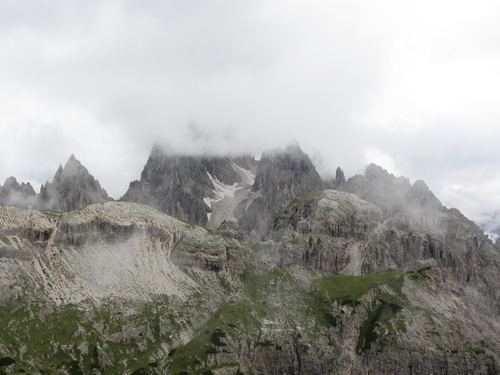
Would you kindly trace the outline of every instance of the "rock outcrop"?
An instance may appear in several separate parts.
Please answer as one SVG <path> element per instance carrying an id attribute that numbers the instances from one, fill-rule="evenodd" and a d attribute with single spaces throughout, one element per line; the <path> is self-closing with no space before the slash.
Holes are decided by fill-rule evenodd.
<path id="1" fill-rule="evenodd" d="M 5 180 L 4 186 L 0 185 L 0 205 L 12 206 L 17 207 L 24 208 L 28 208 L 36 204 L 36 194 L 33 188 L 30 183 L 19 183 L 15 177 L 10 177 Z"/>
<path id="2" fill-rule="evenodd" d="M 229 157 L 191 156 L 182 156 L 170 154 L 159 146 L 155 145 L 139 180 L 131 183 L 129 189 L 120 200 L 147 204 L 171 216 L 213 229 L 218 229 L 225 221 L 237 223 L 237 229 L 247 234 L 252 238 L 259 238 L 269 230 L 274 219 L 288 203 L 291 199 L 311 191 L 324 188 L 323 182 L 309 158 L 297 145 L 282 150 L 264 153 L 258 162 L 248 156 Z"/>
<path id="3" fill-rule="evenodd" d="M 0 348 L 7 372 L 42 372 L 56 374 L 106 372 L 165 374 L 192 373 L 345 374 L 374 373 L 379 374 L 452 373 L 497 374 L 500 361 L 498 290 L 499 254 L 487 238 L 474 238 L 478 228 L 454 210 L 421 207 L 423 211 L 398 212 L 388 218 L 383 209 L 350 193 L 329 190 L 312 192 L 289 202 L 264 241 L 247 248 L 236 240 L 162 214 L 149 206 L 123 202 L 106 202 L 68 213 L 0 207 L 0 322 L 7 322 L 0 333 Z M 421 205 L 428 193 L 417 183 L 414 204 Z M 228 220 L 220 229 L 237 232 L 237 224 Z"/>
<path id="4" fill-rule="evenodd" d="M 408 178 L 402 177 L 396 177 L 381 167 L 371 163 L 367 168 L 364 175 L 357 175 L 349 179 L 341 185 L 340 190 L 352 193 L 367 201 L 376 205 L 382 209 L 385 215 L 389 217 L 398 212 L 411 210 L 416 207 L 419 209 L 424 208 L 433 208 L 438 209 L 443 206 L 430 190 L 424 182 L 420 180 L 411 185 Z"/>
<path id="5" fill-rule="evenodd" d="M 4 240 L 0 245 L 3 250 L 4 266 L 9 267 L 9 260 L 22 254 L 24 261 L 10 264 L 18 275 L 24 272 L 24 277 L 13 277 L 8 280 L 10 285 L 20 285 L 24 282 L 29 283 L 25 287 L 31 290 L 42 290 L 46 297 L 58 303 L 79 303 L 86 299 L 95 301 L 114 296 L 135 299 L 143 299 L 154 293 L 174 294 L 183 298 L 183 291 L 195 285 L 178 268 L 185 267 L 220 271 L 227 268 L 227 248 L 232 242 L 209 234 L 202 228 L 187 224 L 162 214 L 147 206 L 128 203 L 106 202 L 68 213 L 17 209 L 13 207 L 0 207 L 0 234 Z M 12 272 L 5 268 L 6 275 Z"/>
<path id="6" fill-rule="evenodd" d="M 0 373 L 98 374 L 103 373 L 158 374 L 319 374 L 498 374 L 500 370 L 500 253 L 480 228 L 456 210 L 445 208 L 423 182 L 397 178 L 372 164 L 365 175 L 345 180 L 339 168 L 333 186 L 340 190 L 327 190 L 307 156 L 296 147 L 263 156 L 259 163 L 250 158 L 185 157 L 170 155 L 155 147 L 139 181 L 132 183 L 125 198 L 149 204 L 106 201 L 68 212 L 0 207 Z M 43 192 L 67 204 L 85 204 L 100 187 L 72 157 Z M 200 222 L 216 231 L 170 217 L 150 206 L 172 211 L 178 217 Z M 12 179 L 0 189 L 17 192 L 23 185 Z M 34 196 L 28 187 L 23 187 L 27 197 Z M 263 236 L 261 241 L 251 243 L 249 239 Z"/>
<path id="7" fill-rule="evenodd" d="M 252 190 L 253 194 L 247 197 L 240 205 L 237 210 L 236 216 L 240 224 L 240 228 L 255 238 L 262 236 L 270 229 L 274 220 L 287 204 L 295 198 L 312 191 L 322 189 L 325 185 L 308 156 L 302 151 L 298 145 L 293 145 L 281 150 L 270 151 L 263 154 L 259 163 Z"/>
<path id="8" fill-rule="evenodd" d="M 324 275 L 328 276 L 339 273 L 354 275 L 362 275 L 363 249 L 365 244 L 382 224 L 382 211 L 377 207 L 361 199 L 353 194 L 330 190 L 325 190 L 307 194 L 292 201 L 282 214 L 275 220 L 273 228 L 264 239 L 277 243 L 271 255 L 278 267 L 282 267 L 296 264 L 314 269 Z"/>
<path id="9" fill-rule="evenodd" d="M 72 154 L 64 168 L 60 165 L 55 175 L 52 182 L 47 181 L 40 189 L 40 193 L 36 194 L 30 183 L 23 183 L 19 184 L 15 178 L 11 177 L 6 180 L 4 186 L 0 186 L 0 204 L 22 208 L 29 208 L 45 210 L 64 211 L 69 212 L 92 204 L 99 203 L 111 200 L 100 184 L 78 160 Z"/>
<path id="10" fill-rule="evenodd" d="M 56 173 L 52 182 L 41 186 L 38 203 L 38 207 L 49 210 L 69 212 L 92 204 L 104 202 L 110 200 L 106 191 L 101 187 L 99 183 L 80 162 L 76 159 L 74 155 L 71 155 L 64 167 L 60 166 Z"/>
<path id="11" fill-rule="evenodd" d="M 240 170 L 247 168 L 250 171 L 254 166 L 253 158 L 245 156 L 235 158 L 223 157 L 212 157 L 182 156 L 171 154 L 166 151 L 159 145 L 155 145 L 147 162 L 139 180 L 131 183 L 127 192 L 121 199 L 123 201 L 147 204 L 167 214 L 177 218 L 195 223 L 199 225 L 206 226 L 210 218 L 210 214 L 213 210 L 211 202 L 220 200 L 225 197 L 224 190 L 221 197 L 216 185 L 220 185 L 222 191 L 225 187 L 233 187 L 233 192 L 238 189 L 240 184 L 245 185 L 245 179 Z"/>

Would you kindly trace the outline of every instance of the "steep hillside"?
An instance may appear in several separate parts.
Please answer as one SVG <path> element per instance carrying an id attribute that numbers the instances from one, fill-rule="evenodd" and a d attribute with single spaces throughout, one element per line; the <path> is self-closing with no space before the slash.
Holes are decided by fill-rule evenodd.
<path id="1" fill-rule="evenodd" d="M 259 162 L 256 175 L 251 194 L 237 207 L 235 214 L 242 230 L 253 238 L 259 239 L 270 229 L 275 218 L 292 199 L 312 191 L 324 188 L 325 185 L 308 156 L 302 151 L 298 145 L 293 145 L 281 150 L 269 151 L 263 154 Z"/>
<path id="2" fill-rule="evenodd" d="M 163 364 L 159 373 L 163 373 L 170 349 L 189 340 L 193 331 L 219 306 L 228 298 L 225 294 L 228 287 L 239 284 L 238 274 L 242 272 L 243 264 L 237 254 L 239 247 L 237 242 L 217 236 L 200 227 L 171 218 L 147 206 L 127 203 L 106 202 L 69 213 L 27 210 L 0 206 L 0 284 L 1 292 L 0 325 L 0 355 L 17 361 L 8 368 L 38 373 L 75 373 L 71 369 L 91 373 L 91 367 L 118 374 L 141 364 L 146 365 L 157 360 Z"/>
<path id="3" fill-rule="evenodd" d="M 456 248 L 455 262 L 444 262 L 452 255 L 431 255 L 429 243 L 423 240 L 436 234 L 416 220 L 401 227 L 400 222 L 384 218 L 381 209 L 351 194 L 335 191 L 312 192 L 289 203 L 265 241 L 249 247 L 200 227 L 171 218 L 145 205 L 111 201 L 68 213 L 0 207 L 0 328 L 0 370 L 6 373 L 101 374 L 348 374 L 369 373 L 382 374 L 448 373 L 497 374 L 499 365 L 498 274 L 499 256 L 489 242 L 463 237 L 464 248 Z M 469 222 L 452 212 L 442 211 L 449 221 L 458 216 L 460 232 L 472 230 Z M 473 272 L 476 263 L 482 266 L 482 275 Z M 411 238 L 416 238 L 411 247 L 403 245 Z"/>
<path id="4" fill-rule="evenodd" d="M 232 202 L 228 205 L 221 204 L 212 205 L 221 201 L 228 195 L 230 199 L 245 193 L 253 182 L 253 175 L 251 171 L 254 167 L 254 159 L 247 156 L 234 158 L 224 157 L 202 157 L 174 155 L 165 150 L 160 145 L 155 145 L 147 162 L 139 180 L 131 183 L 127 192 L 121 199 L 123 201 L 147 204 L 169 215 L 204 226 L 209 223 L 212 211 L 230 211 L 228 217 L 232 217 L 232 208 L 237 202 Z M 209 226 L 216 227 L 220 220 L 215 214 Z"/>
<path id="5" fill-rule="evenodd" d="M 171 155 L 155 146 L 139 181 L 133 182 L 123 199 L 137 202 L 111 202 L 99 184 L 73 156 L 37 196 L 29 185 L 10 179 L 0 189 L 0 199 L 19 197 L 21 205 L 40 201 L 57 210 L 47 211 L 0 206 L 0 374 L 221 374 L 498 374 L 500 370 L 500 252 L 478 226 L 454 209 L 444 207 L 423 182 L 399 178 L 372 164 L 365 173 L 346 180 L 340 167 L 331 186 L 339 190 L 322 190 L 325 186 L 307 155 L 296 146 L 263 155 L 259 162 L 250 157 L 191 157 Z"/>
<path id="6" fill-rule="evenodd" d="M 317 189 L 322 189 L 325 185 L 309 158 L 298 145 L 290 146 L 283 150 L 267 151 L 258 162 L 249 156 L 228 157 L 194 156 L 173 155 L 159 145 L 155 145 L 142 173 L 139 181 L 132 181 L 128 190 L 120 200 L 147 204 L 167 214 L 180 219 L 187 220 L 211 229 L 217 229 L 223 224 L 235 230 L 239 230 L 254 239 L 260 239 L 270 228 L 274 219 L 291 200 L 301 195 Z"/>

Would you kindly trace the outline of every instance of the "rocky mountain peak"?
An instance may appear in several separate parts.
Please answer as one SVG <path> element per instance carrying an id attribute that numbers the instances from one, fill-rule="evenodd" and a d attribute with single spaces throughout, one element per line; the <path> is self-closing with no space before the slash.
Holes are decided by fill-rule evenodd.
<path id="1" fill-rule="evenodd" d="M 110 200 L 106 191 L 101 187 L 99 182 L 90 174 L 87 168 L 83 166 L 79 160 L 72 154 L 66 163 L 64 168 L 60 165 L 54 176 L 52 183 L 47 183 L 41 187 L 39 202 L 39 206 L 44 209 L 49 209 L 59 211 L 72 211 L 95 203 L 99 203 Z"/>
<path id="2" fill-rule="evenodd" d="M 0 204 L 14 206 L 23 208 L 27 208 L 33 205 L 34 203 L 36 193 L 30 183 L 19 183 L 16 178 L 11 176 L 12 177 L 7 178 L 3 186 L 0 183 Z"/>
<path id="3" fill-rule="evenodd" d="M 161 211 L 177 218 L 193 222 L 199 225 L 206 226 L 214 209 L 211 204 L 222 199 L 231 191 L 234 195 L 237 186 L 248 183 L 246 176 L 249 172 L 246 168 L 253 168 L 254 159 L 247 156 L 235 157 L 182 155 L 171 153 L 159 144 L 155 144 L 141 175 L 140 181 L 135 181 L 131 183 L 128 190 L 121 200 L 131 202 L 147 204 Z M 232 211 L 232 202 L 228 208 L 225 204 L 225 211 Z"/>
<path id="4" fill-rule="evenodd" d="M 369 164 L 366 169 L 364 175 L 357 175 L 349 179 L 339 188 L 342 190 L 355 194 L 363 199 L 376 205 L 384 211 L 386 216 L 390 216 L 398 212 L 413 208 L 417 206 L 421 209 L 426 207 L 431 208 L 442 207 L 440 202 L 422 181 L 418 181 L 413 185 L 411 185 L 409 179 L 404 177 L 396 177 L 381 167 L 375 164 Z"/>
<path id="5" fill-rule="evenodd" d="M 269 230 L 274 220 L 288 203 L 295 198 L 312 191 L 322 189 L 325 185 L 307 154 L 296 144 L 287 146 L 284 150 L 276 150 L 264 152 L 258 164 L 255 179 L 252 189 L 253 194 L 246 199 L 239 208 L 237 216 L 241 226 L 244 231 L 257 237 L 261 236 Z"/>
<path id="6" fill-rule="evenodd" d="M 59 166 L 59 167 L 56 172 L 54 176 L 53 181 L 58 181 L 60 180 L 64 169 L 61 163 Z M 47 182 L 48 184 L 48 181 Z"/>
<path id="7" fill-rule="evenodd" d="M 304 153 L 299 145 L 289 145 L 283 150 L 276 150 L 264 152 L 261 158 L 252 190 L 257 191 L 263 188 L 268 191 L 278 188 L 284 188 L 287 192 L 284 197 L 287 200 L 289 195 L 292 199 L 299 195 L 304 194 L 312 189 L 321 188 L 323 184 L 322 180 L 315 168 L 308 155 Z"/>
<path id="8" fill-rule="evenodd" d="M 423 180 L 417 180 L 411 187 L 408 193 L 408 204 L 415 206 L 438 209 L 442 208 L 442 204 L 435 195 L 431 191 Z"/>

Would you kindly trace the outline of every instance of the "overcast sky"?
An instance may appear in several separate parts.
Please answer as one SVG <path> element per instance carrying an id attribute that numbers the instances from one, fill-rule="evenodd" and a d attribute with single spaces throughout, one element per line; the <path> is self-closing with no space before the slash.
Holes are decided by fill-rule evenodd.
<path id="1" fill-rule="evenodd" d="M 123 196 L 131 180 L 138 179 L 154 142 L 162 141 L 185 153 L 209 151 L 229 152 L 246 151 L 259 156 L 263 149 L 281 147 L 295 138 L 325 174 L 341 165 L 347 177 L 362 172 L 365 165 L 373 161 L 395 174 L 424 180 L 445 205 L 456 207 L 476 221 L 485 213 L 500 211 L 500 4 L 499 0 L 339 1 L 250 0 L 66 1 L 32 1 L 0 0 L 0 184 L 12 175 L 39 188 L 73 152 L 113 197 Z"/>

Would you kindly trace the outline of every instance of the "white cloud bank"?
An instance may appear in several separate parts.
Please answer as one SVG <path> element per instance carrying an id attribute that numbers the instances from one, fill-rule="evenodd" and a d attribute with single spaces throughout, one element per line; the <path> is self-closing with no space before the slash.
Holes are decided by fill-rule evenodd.
<path id="1" fill-rule="evenodd" d="M 318 162 L 324 174 L 340 165 L 348 176 L 361 172 L 367 162 L 376 161 L 393 173 L 425 180 L 444 204 L 456 206 L 472 218 L 500 210 L 500 174 L 499 170 L 500 96 L 500 4 L 496 1 L 339 1 L 226 1 L 111 1 L 64 2 L 50 1 L 0 2 L 0 125 L 1 140 L 0 182 L 11 175 L 38 185 L 52 178 L 58 165 L 74 153 L 114 198 L 123 195 L 130 181 L 139 177 L 153 142 L 160 140 L 188 153 L 217 149 L 221 152 L 247 151 L 259 155 L 263 149 L 281 146 L 293 138 Z"/>

